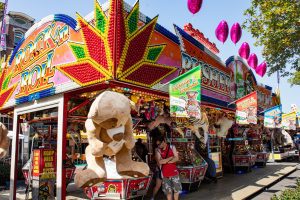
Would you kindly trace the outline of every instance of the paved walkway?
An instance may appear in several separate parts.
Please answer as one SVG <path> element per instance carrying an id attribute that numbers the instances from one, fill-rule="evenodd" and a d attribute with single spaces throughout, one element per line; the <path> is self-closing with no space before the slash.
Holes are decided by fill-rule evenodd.
<path id="1" fill-rule="evenodd" d="M 245 199 L 257 192 L 261 190 L 266 186 L 282 177 L 284 175 L 291 172 L 293 170 L 295 170 L 296 163 L 274 163 L 268 164 L 266 168 L 261 168 L 253 169 L 251 173 L 243 174 L 226 174 L 223 178 L 219 180 L 217 184 L 202 184 L 199 190 L 196 192 L 188 194 L 181 199 L 188 200 L 197 199 L 223 200 L 234 200 Z"/>
<path id="2" fill-rule="evenodd" d="M 296 181 L 300 176 L 300 169 L 297 170 L 279 182 L 275 184 L 271 187 L 266 190 L 260 194 L 254 197 L 253 200 L 263 200 L 270 199 L 276 194 L 277 196 L 281 194 L 283 190 L 288 189 L 295 188 L 296 186 Z"/>
<path id="3" fill-rule="evenodd" d="M 208 199 L 213 200 L 236 200 L 243 199 L 247 198 L 256 192 L 263 190 L 267 186 L 275 181 L 277 181 L 285 175 L 295 170 L 297 163 L 270 163 L 264 168 L 259 168 L 253 169 L 251 173 L 241 174 L 227 174 L 216 183 L 207 184 L 203 183 L 198 191 L 188 194 L 182 195 L 181 200 L 204 200 Z M 70 185 L 67 190 L 68 197 L 66 198 L 69 200 L 81 200 L 86 198 L 82 191 L 78 189 L 73 185 Z M 0 199 L 3 200 L 9 199 L 9 191 L 5 191 L 0 193 Z M 24 190 L 19 190 L 17 196 L 18 199 L 24 199 Z M 161 193 L 157 199 L 164 199 Z M 145 199 L 149 199 L 150 194 L 145 198 Z M 265 200 L 269 199 L 268 197 L 263 199 Z M 295 171 L 298 173 L 300 171 Z"/>

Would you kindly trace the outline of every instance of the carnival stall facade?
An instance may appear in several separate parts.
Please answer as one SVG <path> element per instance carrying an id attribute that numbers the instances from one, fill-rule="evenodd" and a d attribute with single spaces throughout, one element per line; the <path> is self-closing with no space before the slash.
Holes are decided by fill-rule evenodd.
<path id="1" fill-rule="evenodd" d="M 214 43 L 210 42 L 200 31 L 196 29 L 190 24 L 186 24 L 183 29 L 175 25 L 174 26 L 177 37 L 178 35 L 182 59 L 182 67 L 180 73 L 181 74 L 195 68 L 196 66 L 201 65 L 201 111 L 206 114 L 209 122 L 208 130 L 203 130 L 208 133 L 206 144 L 206 148 L 199 150 L 206 153 L 208 157 L 214 161 L 217 169 L 217 176 L 221 177 L 223 173 L 222 147 L 222 141 L 231 125 L 227 126 L 234 117 L 234 106 L 227 106 L 232 100 L 230 89 L 231 79 L 231 70 L 227 68 L 220 58 L 216 55 L 219 51 Z M 218 128 L 215 127 L 217 124 Z"/>
<path id="2" fill-rule="evenodd" d="M 254 74 L 244 59 L 238 56 L 229 57 L 226 62 L 227 67 L 231 69 L 233 73 L 231 85 L 231 93 L 232 97 L 235 101 L 232 103 L 236 104 L 236 119 L 237 127 L 235 127 L 231 137 L 228 138 L 227 144 L 233 148 L 233 169 L 246 167 L 249 172 L 252 166 L 256 164 L 264 166 L 268 160 L 269 152 L 267 152 L 262 143 L 262 136 L 263 132 L 262 123 L 258 120 L 260 114 L 272 106 L 272 88 L 266 85 L 258 84 L 254 75 Z"/>
<path id="3" fill-rule="evenodd" d="M 223 175 L 222 146 L 228 130 L 232 126 L 235 107 L 228 104 L 237 98 L 235 85 L 236 79 L 232 76 L 234 70 L 224 64 L 216 54 L 218 50 L 215 45 L 202 35 L 189 24 L 182 29 L 175 25 L 176 36 L 157 23 L 157 17 L 151 19 L 139 12 L 139 2 L 132 7 L 120 0 L 113 0 L 102 6 L 95 0 L 94 12 L 84 18 L 78 14 L 77 20 L 62 14 L 48 16 L 33 26 L 15 48 L 6 67 L 2 71 L 0 78 L 0 107 L 3 112 L 14 110 L 14 117 L 11 171 L 10 198 L 16 200 L 16 183 L 17 177 L 16 168 L 18 160 L 18 133 L 23 131 L 29 138 L 25 145 L 28 163 L 24 168 L 24 174 L 27 178 L 28 192 L 32 187 L 32 197 L 56 197 L 63 200 L 66 196 L 66 187 L 71 178 L 85 170 L 104 169 L 107 164 L 115 171 L 107 171 L 107 175 L 90 173 L 84 183 L 77 183 L 90 199 L 128 199 L 143 196 L 147 193 L 152 177 L 151 171 L 138 173 L 132 168 L 122 171 L 118 166 L 119 153 L 123 152 L 126 162 L 132 163 L 138 161 L 138 165 L 147 166 L 136 154 L 130 152 L 133 148 L 133 137 L 142 137 L 147 142 L 149 153 L 152 147 L 148 124 L 157 121 L 171 122 L 164 118 L 164 108 L 169 106 L 172 114 L 172 107 L 167 85 L 170 81 L 176 82 L 178 75 L 185 76 L 196 71 L 198 75 L 196 83 L 202 87 L 187 94 L 186 98 L 191 115 L 181 122 L 176 115 L 173 119 L 177 124 L 168 140 L 177 146 L 180 156 L 179 169 L 182 183 L 198 183 L 198 188 L 208 167 L 203 155 L 214 160 L 219 177 Z M 130 142 L 121 140 L 111 144 L 114 140 L 113 136 L 104 139 L 110 149 L 118 149 L 112 152 L 96 150 L 97 142 L 93 143 L 88 134 L 95 134 L 86 122 L 98 127 L 103 122 L 95 118 L 91 123 L 88 111 L 98 107 L 92 106 L 101 96 L 110 92 L 126 95 L 132 106 L 126 108 L 128 113 L 130 109 L 131 128 L 129 132 Z M 101 167 L 90 161 L 92 156 L 96 159 L 101 159 Z M 148 163 L 154 160 L 154 155 L 150 153 L 146 160 Z M 123 176 L 120 172 L 130 172 Z M 29 127 L 24 131 L 23 127 Z"/>
<path id="4" fill-rule="evenodd" d="M 151 88 L 175 72 L 180 65 L 180 56 L 176 38 L 162 27 L 156 24 L 157 18 L 152 20 L 142 15 L 140 18 L 138 2 L 130 11 L 128 5 L 124 6 L 123 1 L 113 1 L 104 11 L 96 1 L 95 6 L 94 17 L 88 21 L 79 15 L 77 21 L 65 15 L 55 15 L 47 17 L 36 24 L 29 30 L 14 51 L 9 61 L 9 65 L 3 71 L 1 75 L 1 99 L 1 109 L 15 107 L 14 126 L 15 131 L 20 130 L 21 123 L 38 122 L 38 125 L 32 125 L 30 142 L 34 144 L 33 137 L 35 135 L 43 140 L 42 144 L 37 143 L 37 148 L 41 148 L 51 138 L 55 139 L 54 150 L 58 153 L 51 158 L 55 164 L 51 166 L 56 169 L 55 177 L 51 176 L 57 183 L 51 186 L 40 183 L 38 191 L 55 187 L 57 197 L 64 198 L 66 183 L 65 156 L 71 154 L 66 147 L 71 146 L 71 151 L 81 151 L 69 143 L 77 144 L 82 142 L 81 134 L 74 135 L 71 131 L 67 133 L 77 123 L 77 129 L 82 126 L 88 114 L 82 110 L 87 110 L 87 106 L 102 92 L 108 89 L 132 94 L 130 98 L 136 103 L 143 98 L 147 104 L 157 99 L 166 99 L 166 94 Z M 122 197 L 129 198 L 142 195 L 139 191 L 147 191 L 151 177 L 144 176 L 148 180 L 143 183 L 144 187 L 134 188 L 136 180 L 126 180 L 122 189 L 118 188 L 116 183 L 114 191 L 121 191 Z M 16 180 L 15 167 L 18 160 L 13 160 L 11 172 L 12 176 L 11 189 L 11 197 L 15 199 L 16 189 Z M 31 179 L 38 167 L 31 164 L 28 171 Z M 17 142 L 18 138 L 15 134 L 12 149 L 18 149 Z M 41 170 L 44 178 L 51 171 L 53 176 L 53 170 Z M 55 130 L 47 127 L 50 123 L 55 126 Z M 84 163 L 85 158 L 83 154 L 79 159 Z M 111 190 L 100 191 L 105 194 L 113 191 Z M 28 148 L 27 151 L 34 153 L 33 149 Z M 17 151 L 11 156 L 16 158 Z M 170 52 L 174 55 L 169 58 Z M 50 111 L 56 108 L 56 112 Z M 39 126 L 45 126 L 43 130 Z"/>

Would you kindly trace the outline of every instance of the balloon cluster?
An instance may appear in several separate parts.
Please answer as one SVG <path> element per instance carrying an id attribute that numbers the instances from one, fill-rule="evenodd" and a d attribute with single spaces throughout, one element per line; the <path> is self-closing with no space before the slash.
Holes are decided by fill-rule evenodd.
<path id="1" fill-rule="evenodd" d="M 215 31 L 215 36 L 216 34 L 217 39 L 223 43 L 227 40 L 229 32 L 228 29 L 229 31 L 228 23 L 224 20 L 222 20 L 217 27 Z M 240 40 L 242 35 L 242 31 L 241 27 L 239 23 L 234 23 L 231 28 L 230 31 L 230 37 L 233 43 L 236 44 Z"/>
<path id="2" fill-rule="evenodd" d="M 250 56 L 250 47 L 248 43 L 244 42 L 239 49 L 239 55 L 243 58 L 247 60 L 249 66 L 256 71 L 257 74 L 262 77 L 265 75 L 267 68 L 267 64 L 265 61 L 258 65 L 258 59 L 256 54 L 254 53 L 253 52 Z M 226 41 L 228 37 L 229 32 L 229 28 L 228 23 L 224 20 L 222 20 L 218 25 L 215 31 L 215 34 L 218 40 L 222 42 L 224 44 Z M 230 36 L 231 40 L 235 45 L 240 41 L 242 34 L 242 29 L 239 23 L 237 22 L 232 25 L 232 26 L 230 30 Z M 195 14 L 200 11 L 202 4 L 203 0 L 187 0 L 187 3 L 189 11 L 193 14 Z"/>
<path id="3" fill-rule="evenodd" d="M 240 47 L 238 52 L 241 57 L 247 60 L 249 66 L 256 71 L 257 74 L 262 77 L 264 76 L 267 70 L 267 64 L 265 61 L 258 65 L 258 59 L 256 54 L 254 53 L 250 54 L 250 47 L 248 43 L 244 41 Z M 229 31 L 228 23 L 224 20 L 222 20 L 218 25 L 215 31 L 215 34 L 218 40 L 224 44 L 228 37 Z M 241 27 L 239 23 L 234 23 L 231 28 L 230 31 L 230 37 L 232 42 L 236 45 L 239 41 L 240 40 L 242 35 L 242 31 Z"/>

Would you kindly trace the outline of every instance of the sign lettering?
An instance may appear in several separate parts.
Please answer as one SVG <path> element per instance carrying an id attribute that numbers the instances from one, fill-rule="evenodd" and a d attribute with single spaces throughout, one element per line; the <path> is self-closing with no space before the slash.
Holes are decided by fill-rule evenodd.
<path id="1" fill-rule="evenodd" d="M 187 54 L 183 52 L 182 53 L 182 68 L 183 68 L 182 72 L 184 72 L 194 68 L 200 64 L 202 67 L 202 87 L 205 88 L 218 92 L 225 95 L 230 96 L 230 85 L 231 81 L 230 76 L 212 66 L 202 62 L 193 57 L 192 57 Z"/>
<path id="2" fill-rule="evenodd" d="M 27 96 L 33 93 L 47 89 L 53 87 L 54 83 L 50 82 L 49 84 L 49 78 L 53 77 L 55 73 L 55 68 L 56 67 L 52 66 L 53 51 L 50 51 L 47 56 L 47 58 L 44 62 L 40 63 L 41 64 L 37 63 L 30 69 L 24 70 L 21 74 L 20 87 L 20 91 L 16 96 L 16 98 L 21 98 L 19 97 Z"/>
<path id="3" fill-rule="evenodd" d="M 37 34 L 36 38 L 29 42 L 28 43 L 24 48 L 19 50 L 16 55 L 15 58 L 15 63 L 14 76 L 18 75 L 37 60 L 42 57 L 57 46 L 59 46 L 69 39 L 69 26 L 65 25 L 61 27 L 59 24 L 57 27 L 55 22 L 53 22 L 53 23 L 49 25 L 39 33 Z"/>

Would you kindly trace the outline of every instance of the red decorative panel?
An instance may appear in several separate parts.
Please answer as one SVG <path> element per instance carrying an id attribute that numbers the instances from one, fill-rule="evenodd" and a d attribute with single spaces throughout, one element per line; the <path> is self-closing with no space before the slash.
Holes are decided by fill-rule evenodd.
<path id="1" fill-rule="evenodd" d="M 16 87 L 12 87 L 7 90 L 8 91 L 3 92 L 0 96 L 0 108 L 3 106 L 11 95 L 15 88 Z"/>
<path id="2" fill-rule="evenodd" d="M 114 60 L 114 56 L 113 54 L 116 54 L 116 60 L 113 64 L 118 65 L 125 45 L 126 39 L 127 38 L 125 25 L 124 18 L 123 4 L 123 0 L 111 0 L 111 3 L 109 15 L 109 25 L 108 38 L 108 42 L 111 52 L 113 52 L 112 55 L 112 60 Z"/>
<path id="3" fill-rule="evenodd" d="M 82 27 L 82 32 L 84 36 L 86 44 L 90 57 L 96 61 L 98 63 L 104 68 L 107 70 L 109 70 L 106 54 L 104 42 L 98 34 L 93 30 L 91 26 L 86 26 L 88 25 L 84 23 L 82 19 L 79 19 L 80 26 Z"/>
<path id="4" fill-rule="evenodd" d="M 104 79 L 105 79 L 105 75 L 104 75 L 89 62 L 81 62 L 83 63 L 78 63 L 71 65 L 62 66 L 60 67 L 62 71 L 63 71 L 72 79 L 76 82 L 81 85 L 86 85 L 98 82 Z"/>
<path id="5" fill-rule="evenodd" d="M 124 79 L 130 82 L 140 85 L 146 85 L 151 86 L 157 82 L 165 77 L 165 76 L 174 71 L 174 69 L 173 68 L 155 65 L 155 64 L 146 63 L 144 64 L 143 64 L 137 69 L 130 73 L 126 76 L 122 79 Z"/>
<path id="6" fill-rule="evenodd" d="M 143 59 L 146 49 L 155 25 L 156 24 L 156 20 L 152 20 L 151 24 L 148 25 L 136 35 L 134 37 L 130 42 L 128 48 L 126 57 L 122 71 L 124 72 L 132 66 L 139 62 L 139 61 Z"/>

